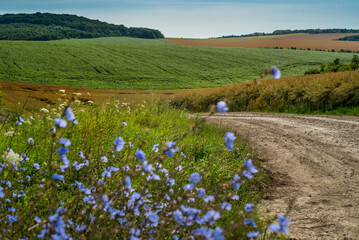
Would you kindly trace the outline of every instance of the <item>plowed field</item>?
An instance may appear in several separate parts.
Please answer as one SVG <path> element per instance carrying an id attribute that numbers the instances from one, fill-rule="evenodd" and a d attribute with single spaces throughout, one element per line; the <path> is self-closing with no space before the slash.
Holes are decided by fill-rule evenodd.
<path id="1" fill-rule="evenodd" d="M 272 48 L 277 47 L 288 48 L 295 47 L 298 49 L 319 49 L 340 51 L 342 49 L 346 50 L 359 51 L 359 42 L 349 41 L 338 41 L 332 40 L 346 36 L 355 35 L 359 35 L 356 33 L 335 33 L 333 34 L 294 34 L 271 36 L 265 36 L 242 38 L 213 39 L 200 39 L 196 40 L 192 39 L 163 39 L 163 41 L 185 46 L 201 46 L 224 47 L 260 48 Z"/>

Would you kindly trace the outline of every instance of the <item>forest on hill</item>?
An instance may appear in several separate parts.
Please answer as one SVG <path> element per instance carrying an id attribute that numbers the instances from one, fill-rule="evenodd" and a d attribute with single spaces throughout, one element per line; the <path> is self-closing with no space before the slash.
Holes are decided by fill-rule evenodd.
<path id="1" fill-rule="evenodd" d="M 359 41 L 359 35 L 351 35 L 353 36 L 348 36 L 341 38 L 340 38 L 337 40 L 344 41 Z"/>
<path id="2" fill-rule="evenodd" d="M 111 24 L 97 20 L 93 20 L 75 15 L 63 14 L 41 13 L 38 12 L 33 14 L 8 14 L 0 15 L 0 40 L 36 40 L 41 41 L 65 39 L 76 38 L 87 38 L 110 37 L 115 37 L 126 36 L 131 37 L 152 39 L 159 38 L 163 38 L 164 36 L 160 31 L 155 29 L 132 27 L 128 28 L 123 25 L 119 25 Z"/>
<path id="3" fill-rule="evenodd" d="M 290 34 L 301 33 L 317 34 L 328 33 L 359 33 L 359 29 L 311 29 L 293 30 L 288 29 L 284 30 L 275 30 L 274 32 L 270 33 L 265 33 L 257 32 L 249 34 L 239 35 L 231 35 L 219 37 L 221 38 L 225 38 L 244 37 L 265 36 L 276 35 Z"/>

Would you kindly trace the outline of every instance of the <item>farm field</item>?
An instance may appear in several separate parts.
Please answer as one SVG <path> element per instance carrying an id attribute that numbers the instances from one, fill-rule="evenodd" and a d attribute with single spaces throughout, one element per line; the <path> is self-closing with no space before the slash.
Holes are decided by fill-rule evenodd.
<path id="1" fill-rule="evenodd" d="M 305 49 L 319 49 L 340 51 L 342 49 L 344 50 L 359 51 L 359 42 L 340 41 L 336 41 L 332 39 L 338 39 L 346 36 L 357 35 L 357 33 L 339 33 L 317 34 L 304 34 L 293 34 L 281 35 L 265 36 L 251 37 L 235 38 L 201 39 L 162 39 L 166 42 L 186 46 L 200 46 L 223 47 L 257 48 L 273 48 L 275 47 L 287 49 L 293 47 Z"/>
<path id="2" fill-rule="evenodd" d="M 151 40 L 127 38 L 102 38 L 98 39 L 66 40 L 43 42 L 19 41 L 0 41 L 0 81 L 13 81 L 103 89 L 141 90 L 154 89 L 177 89 L 198 88 L 222 86 L 257 79 L 263 72 L 264 68 L 274 65 L 281 69 L 283 77 L 302 75 L 307 70 L 319 67 L 321 63 L 331 62 L 336 58 L 340 58 L 341 62 L 348 63 L 354 55 L 347 53 L 340 53 L 270 49 L 236 48 L 221 48 L 190 46 L 181 46 L 164 42 L 160 40 Z"/>

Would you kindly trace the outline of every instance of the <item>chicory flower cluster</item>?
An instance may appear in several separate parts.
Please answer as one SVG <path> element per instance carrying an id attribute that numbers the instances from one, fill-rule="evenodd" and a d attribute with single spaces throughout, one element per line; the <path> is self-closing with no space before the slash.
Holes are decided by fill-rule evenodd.
<path id="1" fill-rule="evenodd" d="M 62 136 L 64 131 L 79 123 L 72 110 L 69 106 L 65 108 L 64 118 L 58 117 L 54 119 L 54 125 L 49 132 L 51 139 L 51 162 L 36 158 L 29 158 L 26 153 L 18 155 L 19 161 L 10 160 L 10 154 L 16 154 L 9 148 L 0 165 L 1 180 L 0 185 L 0 238 L 37 239 L 76 239 L 80 238 L 97 239 L 123 238 L 128 239 L 161 239 L 164 235 L 174 239 L 208 239 L 221 240 L 227 238 L 226 226 L 221 226 L 220 221 L 225 214 L 240 214 L 233 210 L 240 198 L 239 193 L 244 182 L 250 180 L 258 171 L 250 158 L 244 159 L 242 171 L 230 177 L 228 185 L 221 194 L 215 193 L 203 184 L 206 177 L 206 172 L 193 172 L 184 178 L 184 167 L 179 160 L 186 157 L 175 141 L 168 141 L 162 145 L 158 143 L 154 144 L 151 151 L 144 151 L 142 145 L 136 146 L 119 136 L 115 137 L 107 152 L 101 152 L 96 156 L 88 155 L 80 149 L 72 149 L 71 139 Z M 244 205 L 241 225 L 247 226 L 246 238 L 255 239 L 266 229 L 258 227 L 253 218 L 254 204 L 248 203 Z M 278 225 L 272 224 L 269 229 L 275 233 L 288 233 L 289 220 L 280 215 Z M 223 144 L 229 152 L 234 150 L 236 135 L 230 132 L 226 132 Z M 220 113 L 228 112 L 228 108 L 225 102 L 219 102 L 217 106 Z M 179 163 L 170 170 L 164 166 L 166 161 Z M 27 138 L 28 149 L 32 148 L 36 142 L 33 138 Z M 25 211 L 15 207 L 22 204 L 27 206 Z M 24 120 L 20 117 L 16 123 L 19 128 Z M 123 126 L 129 126 L 123 120 Z M 32 194 L 32 198 L 26 196 Z"/>

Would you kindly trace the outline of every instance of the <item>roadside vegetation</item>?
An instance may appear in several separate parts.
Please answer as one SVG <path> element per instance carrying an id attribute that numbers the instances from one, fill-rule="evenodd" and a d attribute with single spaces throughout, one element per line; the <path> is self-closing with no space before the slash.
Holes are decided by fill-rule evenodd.
<path id="1" fill-rule="evenodd" d="M 45 108 L 31 115 L 19 115 L 1 125 L 0 134 L 4 141 L 0 141 L 1 162 L 0 207 L 0 235 L 2 239 L 28 238 L 33 239 L 77 239 L 81 238 L 92 239 L 181 239 L 192 236 L 218 240 L 231 239 L 255 238 L 260 235 L 263 239 L 274 238 L 282 232 L 287 233 L 289 222 L 283 215 L 279 219 L 279 226 L 276 219 L 268 219 L 257 211 L 256 204 L 260 198 L 260 187 L 266 179 L 257 169 L 259 162 L 246 144 L 224 129 L 208 125 L 198 119 L 188 119 L 185 112 L 173 109 L 164 103 L 131 106 L 123 102 L 114 102 L 102 106 L 86 106 L 78 100 L 64 102 L 53 108 Z M 218 107 L 219 112 L 227 111 L 225 102 Z"/>
<path id="2" fill-rule="evenodd" d="M 106 38 L 52 41 L 43 42 L 23 41 L 1 41 L 0 50 L 0 80 L 5 80 L 82 87 L 108 89 L 131 89 L 135 90 L 156 89 L 178 89 L 211 87 L 222 86 L 256 79 L 265 67 L 275 65 L 282 70 L 282 76 L 297 76 L 314 67 L 319 67 L 322 62 L 330 62 L 337 57 L 345 64 L 350 62 L 352 55 L 344 53 L 280 50 L 272 49 L 223 48 L 211 47 L 196 47 L 180 46 L 163 42 L 159 40 L 152 40 L 121 37 L 122 38 Z"/>
<path id="3" fill-rule="evenodd" d="M 359 115 L 359 70 L 334 73 L 328 73 L 296 77 L 281 79 L 273 79 L 248 82 L 218 88 L 206 89 L 200 89 L 177 95 L 172 98 L 172 105 L 193 111 L 209 111 L 212 105 L 221 100 L 227 101 L 232 111 L 260 111 L 275 112 L 298 113 L 314 113 L 344 115 Z"/>

